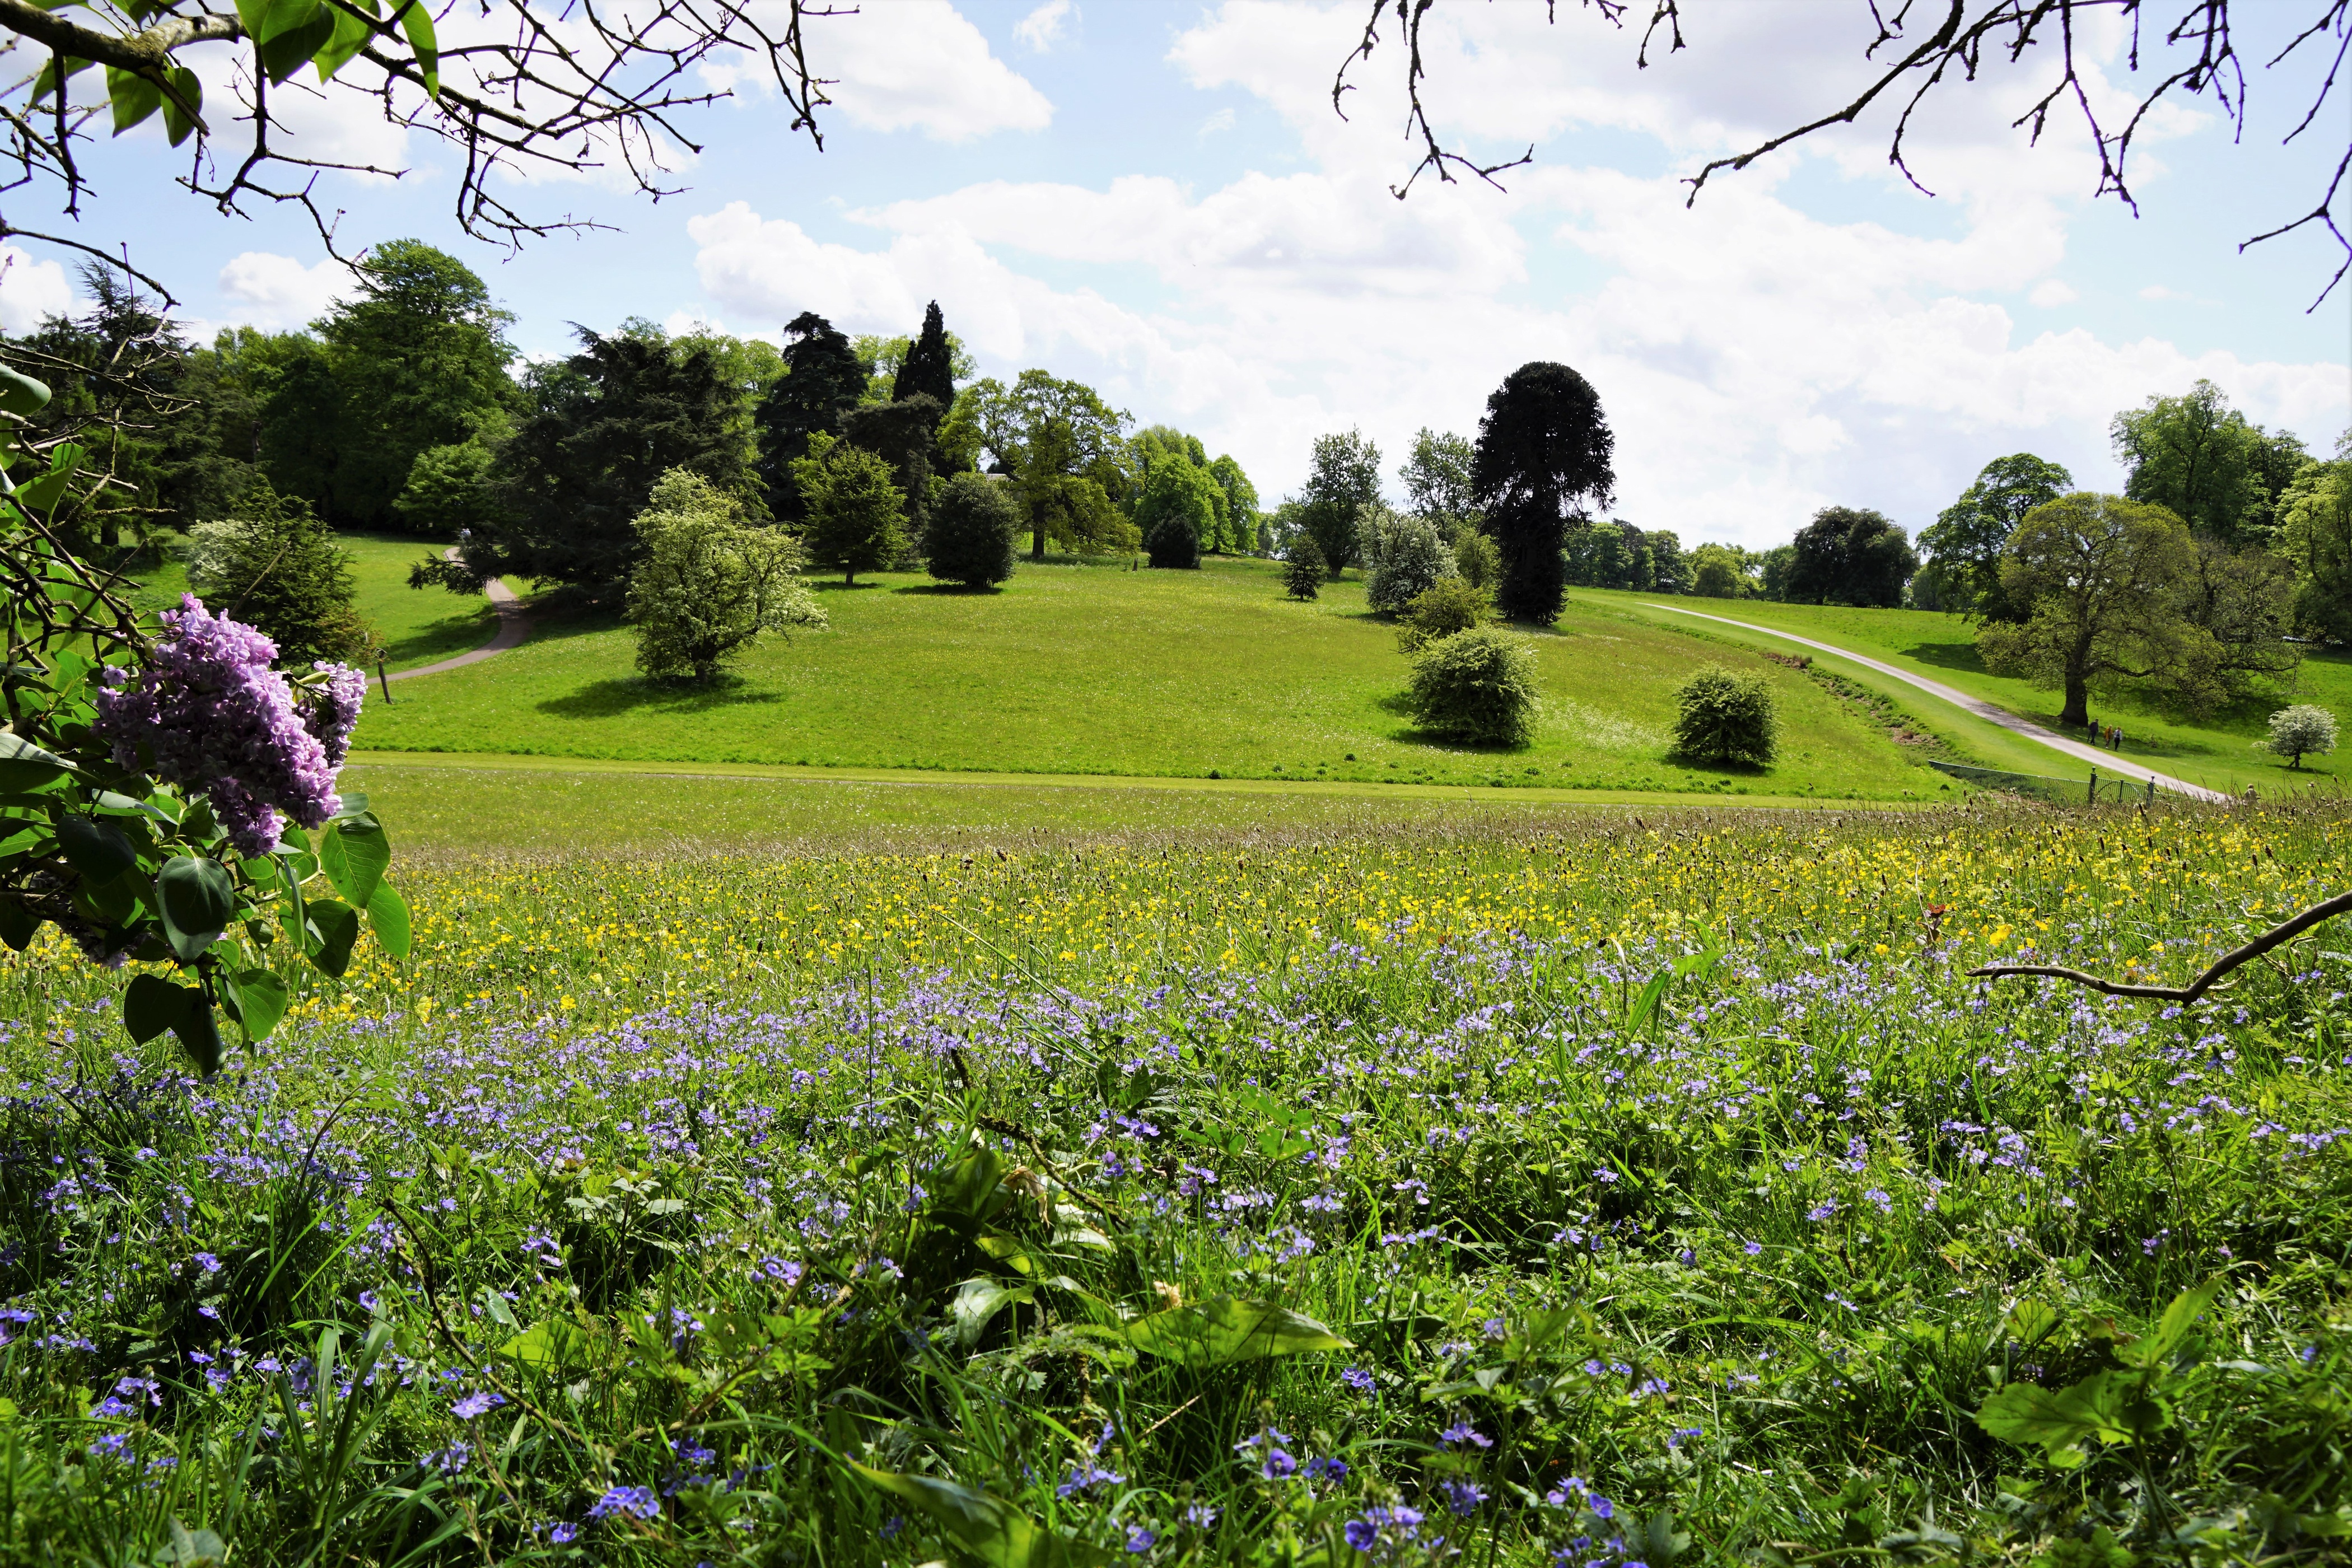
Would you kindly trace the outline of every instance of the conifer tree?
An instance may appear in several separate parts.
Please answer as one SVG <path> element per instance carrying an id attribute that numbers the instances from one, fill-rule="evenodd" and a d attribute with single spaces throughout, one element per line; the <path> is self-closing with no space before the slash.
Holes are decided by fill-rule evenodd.
<path id="1" fill-rule="evenodd" d="M 868 373 L 847 339 L 823 316 L 804 311 L 786 326 L 785 376 L 774 385 L 758 411 L 759 475 L 766 486 L 770 507 L 777 517 L 797 520 L 805 515 L 793 479 L 796 462 L 810 452 L 812 437 L 819 434 L 839 436 L 847 414 L 860 405 Z"/>
<path id="2" fill-rule="evenodd" d="M 942 413 L 953 405 L 955 394 L 951 352 L 939 303 L 935 300 L 928 305 L 921 331 L 901 363 L 893 386 L 892 401 L 902 401 L 925 395 L 936 400 Z"/>
<path id="3" fill-rule="evenodd" d="M 1612 438 L 1595 389 L 1571 367 L 1550 362 L 1532 362 L 1513 372 L 1488 400 L 1474 454 L 1471 477 L 1473 498 L 1483 517 L 1481 528 L 1497 542 L 1502 571 L 1496 595 L 1497 608 L 1508 618 L 1549 625 L 1558 619 L 1564 598 L 1563 538 L 1570 522 L 1583 526 L 1587 503 L 1606 507 L 1613 498 Z"/>

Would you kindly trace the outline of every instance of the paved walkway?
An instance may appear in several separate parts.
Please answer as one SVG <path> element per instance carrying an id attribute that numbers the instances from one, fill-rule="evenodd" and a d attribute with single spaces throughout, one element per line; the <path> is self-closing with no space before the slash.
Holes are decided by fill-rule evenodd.
<path id="1" fill-rule="evenodd" d="M 446 671 L 478 663 L 520 645 L 527 639 L 532 623 L 513 593 L 502 581 L 493 578 L 485 584 L 485 593 L 500 622 L 495 637 L 484 646 L 450 658 L 390 674 L 384 679 L 396 681 Z M 445 560 L 457 561 L 458 552 L 454 547 L 444 552 Z"/>
<path id="2" fill-rule="evenodd" d="M 1670 605 L 1652 604 L 1648 607 L 1677 613 L 1789 640 L 1859 664 L 1913 686 L 1999 726 L 2068 755 L 2092 763 L 2105 773 L 2154 781 L 2157 785 L 2200 800 L 2220 803 L 2234 799 L 2231 795 L 2183 781 L 2126 760 L 2113 752 L 2072 739 L 1956 689 L 1839 647 L 1777 629 Z"/>

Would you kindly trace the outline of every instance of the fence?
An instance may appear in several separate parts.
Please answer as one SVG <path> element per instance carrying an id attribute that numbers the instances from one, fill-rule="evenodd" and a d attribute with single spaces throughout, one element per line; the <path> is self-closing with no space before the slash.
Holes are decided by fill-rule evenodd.
<path id="1" fill-rule="evenodd" d="M 2088 781 L 2074 781 L 1978 768 L 1934 760 L 1929 765 L 1947 774 L 1979 786 L 2032 795 L 2061 804 L 2140 804 L 2155 801 L 2158 787 L 2153 780 L 2141 781 L 2123 777 L 2101 778 L 2095 768 Z"/>

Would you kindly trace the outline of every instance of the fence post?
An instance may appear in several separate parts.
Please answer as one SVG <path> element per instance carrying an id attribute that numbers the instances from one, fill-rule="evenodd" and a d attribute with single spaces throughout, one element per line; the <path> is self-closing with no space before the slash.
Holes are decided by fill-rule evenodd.
<path id="1" fill-rule="evenodd" d="M 2095 766 L 2091 771 L 2088 789 L 2087 803 L 2095 805 L 2097 794 L 2098 776 Z"/>
<path id="2" fill-rule="evenodd" d="M 2148 803 L 2153 803 L 2156 794 L 2157 787 L 2155 779 L 2152 774 L 2147 782 L 2147 790 L 2146 798 Z"/>

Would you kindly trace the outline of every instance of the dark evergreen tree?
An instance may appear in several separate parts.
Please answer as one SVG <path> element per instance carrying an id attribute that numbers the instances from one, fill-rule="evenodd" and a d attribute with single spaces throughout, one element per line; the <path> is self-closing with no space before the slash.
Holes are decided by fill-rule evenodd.
<path id="1" fill-rule="evenodd" d="M 372 657 L 381 638 L 354 609 L 354 570 L 326 528 L 302 499 L 278 496 L 266 479 L 257 474 L 231 510 L 221 548 L 209 558 L 206 576 L 194 584 L 209 608 L 254 626 L 277 643 L 279 665 L 299 669 L 320 658 L 359 664 Z"/>
<path id="2" fill-rule="evenodd" d="M 1302 531 L 1295 538 L 1287 553 L 1284 574 L 1286 589 L 1290 597 L 1303 601 L 1317 599 L 1327 573 L 1326 561 L 1312 534 Z"/>
<path id="3" fill-rule="evenodd" d="M 1006 581 L 1014 571 L 1015 541 L 1022 521 L 1004 479 L 966 472 L 947 478 L 930 514 L 923 547 L 931 576 L 977 589 Z"/>
<path id="4" fill-rule="evenodd" d="M 810 437 L 815 434 L 841 435 L 847 413 L 859 405 L 868 378 L 866 364 L 856 356 L 847 338 L 819 315 L 805 311 L 787 325 L 784 356 L 787 373 L 773 387 L 758 410 L 758 474 L 775 516 L 797 521 L 805 515 L 791 466 L 808 453 Z"/>
<path id="5" fill-rule="evenodd" d="M 934 300 L 927 309 L 921 331 L 900 365 L 893 387 L 893 402 L 902 402 L 917 396 L 929 395 L 937 404 L 942 416 L 953 404 L 955 394 L 950 349 L 939 304 Z"/>
<path id="6" fill-rule="evenodd" d="M 1833 507 L 1824 508 L 1795 536 L 1785 595 L 1790 602 L 1891 607 L 1902 605 L 1905 588 L 1919 563 L 1904 530 L 1883 515 L 1871 510 Z"/>
<path id="7" fill-rule="evenodd" d="M 583 348 L 562 365 L 533 374 L 531 389 L 538 405 L 499 455 L 497 468 L 509 517 L 496 531 L 477 536 L 467 563 L 477 576 L 509 571 L 582 587 L 596 597 L 618 597 L 641 549 L 634 520 L 645 508 L 655 482 L 673 468 L 689 469 L 731 495 L 750 495 L 755 482 L 730 422 L 740 394 L 707 347 L 678 354 L 660 341 L 636 336 L 605 336 L 577 327 Z"/>
<path id="8" fill-rule="evenodd" d="M 1558 619 L 1564 598 L 1563 540 L 1567 527 L 1585 524 L 1587 504 L 1607 506 L 1613 498 L 1613 440 L 1596 392 L 1580 374 L 1562 363 L 1533 361 L 1512 373 L 1487 402 L 1473 458 L 1472 488 L 1483 531 L 1495 539 L 1502 561 L 1496 604 L 1505 617 L 1549 625 Z"/>
<path id="9" fill-rule="evenodd" d="M 880 458 L 891 466 L 894 481 L 906 497 L 907 537 L 914 542 L 922 540 L 928 513 L 929 481 L 935 470 L 937 427 L 945 409 L 928 394 L 915 394 L 891 403 L 866 405 L 851 409 L 842 419 L 842 438 Z"/>

